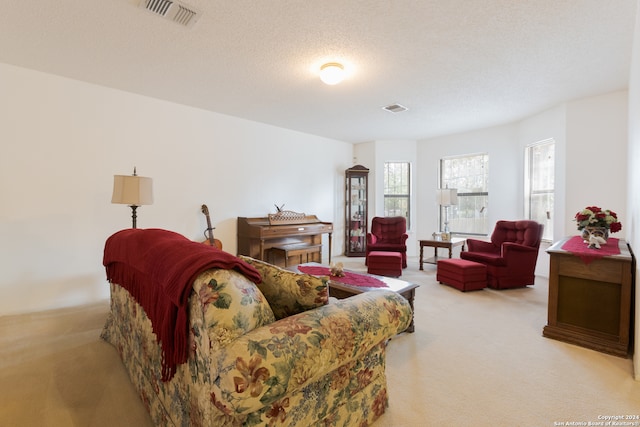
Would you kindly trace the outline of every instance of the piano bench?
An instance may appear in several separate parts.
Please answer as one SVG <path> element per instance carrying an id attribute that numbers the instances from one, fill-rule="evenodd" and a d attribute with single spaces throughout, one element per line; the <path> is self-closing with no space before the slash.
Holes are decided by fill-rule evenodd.
<path id="1" fill-rule="evenodd" d="M 272 258 L 278 253 L 284 255 L 285 267 L 288 267 L 288 261 L 289 257 L 298 256 L 300 257 L 300 263 L 309 262 L 309 256 L 316 253 L 321 254 L 322 248 L 322 244 L 316 244 L 297 243 L 270 247 L 269 251 L 271 256 L 268 258 Z M 306 261 L 303 260 L 303 255 L 306 255 Z M 273 259 L 269 261 L 275 264 Z"/>

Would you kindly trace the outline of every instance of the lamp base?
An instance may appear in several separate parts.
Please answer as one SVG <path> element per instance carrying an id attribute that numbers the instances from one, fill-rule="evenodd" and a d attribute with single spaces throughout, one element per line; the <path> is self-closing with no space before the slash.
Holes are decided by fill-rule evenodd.
<path id="1" fill-rule="evenodd" d="M 137 228 L 137 215 L 136 210 L 138 206 L 136 205 L 130 205 L 130 206 L 132 210 L 132 227 L 133 229 Z"/>
<path id="2" fill-rule="evenodd" d="M 448 234 L 450 233 L 449 226 L 448 216 L 448 212 L 449 206 L 444 206 L 445 217 L 444 220 L 444 232 Z"/>

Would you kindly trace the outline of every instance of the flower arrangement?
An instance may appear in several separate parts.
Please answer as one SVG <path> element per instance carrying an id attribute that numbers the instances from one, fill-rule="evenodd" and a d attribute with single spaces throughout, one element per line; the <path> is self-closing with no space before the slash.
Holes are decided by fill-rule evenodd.
<path id="1" fill-rule="evenodd" d="M 575 214 L 575 218 L 578 230 L 582 230 L 586 227 L 603 227 L 609 230 L 613 233 L 620 231 L 622 228 L 622 224 L 618 221 L 617 214 L 610 210 L 604 210 L 596 206 L 589 206 Z"/>

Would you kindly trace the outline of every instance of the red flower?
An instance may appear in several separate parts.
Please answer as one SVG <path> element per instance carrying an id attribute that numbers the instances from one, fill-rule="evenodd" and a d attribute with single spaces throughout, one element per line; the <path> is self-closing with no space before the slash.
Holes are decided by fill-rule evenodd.
<path id="1" fill-rule="evenodd" d="M 578 230 L 582 230 L 588 227 L 603 227 L 610 230 L 610 232 L 614 233 L 621 230 L 622 226 L 618 220 L 617 214 L 610 210 L 604 210 L 597 206 L 589 206 L 575 214 L 574 219 L 576 221 Z"/>
<path id="2" fill-rule="evenodd" d="M 577 221 L 582 221 L 587 220 L 590 216 L 586 214 L 577 213 L 575 217 Z"/>

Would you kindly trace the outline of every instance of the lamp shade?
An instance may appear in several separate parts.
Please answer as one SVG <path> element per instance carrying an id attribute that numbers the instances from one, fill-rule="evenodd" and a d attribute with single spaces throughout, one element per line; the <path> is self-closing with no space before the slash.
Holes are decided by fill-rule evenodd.
<path id="1" fill-rule="evenodd" d="M 114 175 L 114 182 L 112 200 L 111 202 L 117 204 L 126 204 L 132 206 L 150 205 L 153 204 L 152 178 L 133 175 Z"/>
<path id="2" fill-rule="evenodd" d="M 437 189 L 436 199 L 437 203 L 441 206 L 449 206 L 458 204 L 457 189 L 444 188 L 446 189 Z"/>

